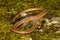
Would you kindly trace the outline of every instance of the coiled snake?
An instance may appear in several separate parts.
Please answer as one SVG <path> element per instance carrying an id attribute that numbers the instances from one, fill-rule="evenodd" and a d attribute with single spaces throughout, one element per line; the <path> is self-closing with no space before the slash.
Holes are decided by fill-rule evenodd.
<path id="1" fill-rule="evenodd" d="M 23 30 L 18 30 L 17 27 L 20 27 L 18 26 L 26 22 L 31 22 L 29 21 L 34 20 L 40 18 L 41 18 L 48 13 L 46 11 L 44 8 L 30 8 L 32 9 L 28 9 L 24 11 L 23 11 L 16 15 L 14 19 L 12 21 L 14 22 L 16 18 L 20 15 L 22 15 L 27 12 L 36 10 L 37 11 L 38 10 L 43 11 L 39 14 L 34 16 L 27 17 L 17 22 L 13 25 L 12 31 L 17 32 L 15 33 L 27 34 L 33 32 L 37 26 L 37 25 L 41 25 L 40 24 L 39 22 L 34 23 L 32 27 L 28 30 L 22 31 Z"/>

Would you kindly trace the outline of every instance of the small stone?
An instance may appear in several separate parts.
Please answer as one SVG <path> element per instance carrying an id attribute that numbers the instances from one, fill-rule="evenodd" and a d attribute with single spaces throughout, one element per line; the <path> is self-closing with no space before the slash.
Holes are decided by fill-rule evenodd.
<path id="1" fill-rule="evenodd" d="M 22 14 L 20 15 L 22 16 L 26 16 L 28 14 L 24 13 Z"/>

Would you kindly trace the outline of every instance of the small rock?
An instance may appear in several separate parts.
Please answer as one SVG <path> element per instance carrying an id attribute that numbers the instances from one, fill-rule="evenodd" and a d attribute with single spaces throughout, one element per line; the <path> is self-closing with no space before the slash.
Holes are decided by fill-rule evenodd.
<path id="1" fill-rule="evenodd" d="M 23 17 L 27 15 L 26 13 L 22 13 L 21 16 L 23 16 Z"/>

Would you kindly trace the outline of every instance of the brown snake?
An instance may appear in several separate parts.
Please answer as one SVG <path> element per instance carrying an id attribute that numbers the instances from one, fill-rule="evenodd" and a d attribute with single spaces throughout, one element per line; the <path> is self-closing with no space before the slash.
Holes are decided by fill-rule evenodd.
<path id="1" fill-rule="evenodd" d="M 48 13 L 46 11 L 44 8 L 30 8 L 32 9 L 28 9 L 24 11 L 23 11 L 16 15 L 17 16 L 13 19 L 13 23 L 18 16 L 30 11 L 37 10 L 43 11 L 41 13 L 35 16 L 33 16 L 27 17 L 17 22 L 13 25 L 12 31 L 13 31 L 17 33 L 26 34 L 33 32 L 37 26 L 37 25 L 41 25 L 40 24 L 39 22 L 34 23 L 32 27 L 28 30 L 24 31 L 16 29 L 18 28 L 16 27 L 20 27 L 18 26 L 26 22 L 31 22 L 29 21 L 34 20 L 40 18 L 41 18 Z"/>

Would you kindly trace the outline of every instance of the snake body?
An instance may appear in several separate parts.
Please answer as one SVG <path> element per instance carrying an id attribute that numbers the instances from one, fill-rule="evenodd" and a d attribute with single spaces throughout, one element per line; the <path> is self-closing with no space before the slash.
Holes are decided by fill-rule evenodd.
<path id="1" fill-rule="evenodd" d="M 48 13 L 46 11 L 44 8 L 30 8 L 32 9 L 28 9 L 19 13 L 20 14 L 17 14 L 13 20 L 13 23 L 18 16 L 30 11 L 37 10 L 44 11 L 39 14 L 34 16 L 27 17 L 17 22 L 13 25 L 12 31 L 17 32 L 15 33 L 27 34 L 33 32 L 38 25 L 40 25 L 40 23 L 38 22 L 34 23 L 32 27 L 28 30 L 24 31 L 16 29 L 18 28 L 16 27 L 20 27 L 18 26 L 26 22 L 29 22 L 36 19 L 41 18 Z"/>

